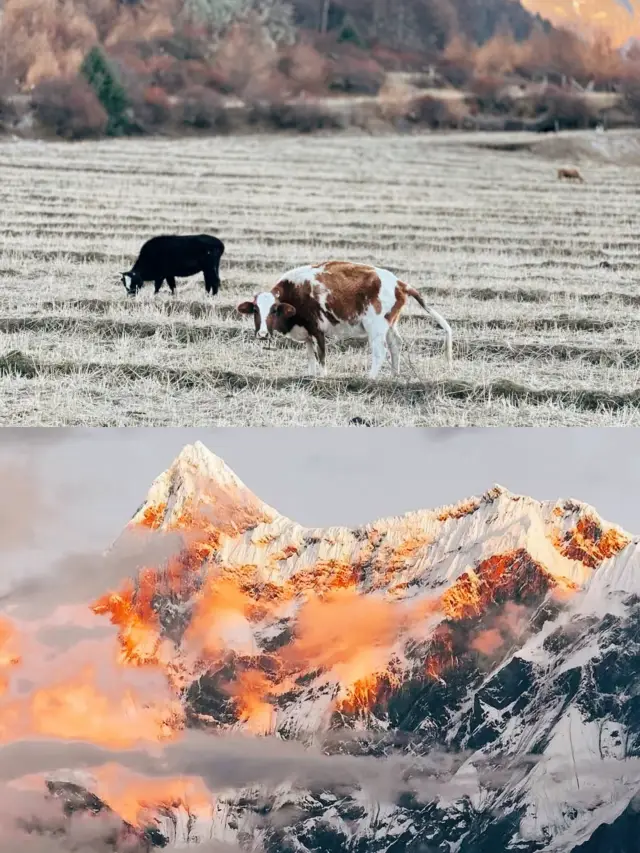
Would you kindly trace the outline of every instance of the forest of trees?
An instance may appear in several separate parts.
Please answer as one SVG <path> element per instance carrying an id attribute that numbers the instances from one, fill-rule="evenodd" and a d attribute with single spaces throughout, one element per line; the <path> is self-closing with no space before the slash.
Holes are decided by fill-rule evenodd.
<path id="1" fill-rule="evenodd" d="M 0 127 L 15 132 L 35 126 L 67 138 L 159 132 L 226 132 L 237 128 L 314 130 L 375 121 L 397 126 L 460 127 L 477 126 L 479 114 L 491 114 L 497 126 L 508 121 L 590 127 L 602 119 L 580 86 L 624 93 L 629 114 L 640 114 L 640 56 L 622 56 L 604 37 L 591 44 L 532 15 L 516 0 L 5 0 L 0 15 Z M 330 100 L 337 94 L 377 97 L 384 87 L 385 95 L 367 112 L 337 113 Z M 392 72 L 416 73 L 428 81 L 392 95 Z M 505 89 L 530 82 L 548 87 L 543 93 L 516 102 Z M 438 97 L 438 87 L 454 87 L 464 96 L 453 101 Z"/>
<path id="2" fill-rule="evenodd" d="M 531 15 L 517 0 L 293 0 L 295 21 L 300 26 L 322 32 L 336 30 L 352 22 L 364 39 L 374 39 L 393 48 L 419 50 L 442 49 L 455 33 L 463 34 L 479 45 L 484 43 L 500 30 L 509 30 L 517 40 L 528 37 L 535 22 L 542 23 L 540 17 Z"/>

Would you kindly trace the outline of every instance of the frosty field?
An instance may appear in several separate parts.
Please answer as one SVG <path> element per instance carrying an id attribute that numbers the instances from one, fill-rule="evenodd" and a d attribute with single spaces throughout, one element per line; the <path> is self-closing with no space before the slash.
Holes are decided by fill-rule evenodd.
<path id="1" fill-rule="evenodd" d="M 255 137 L 66 144 L 4 141 L 0 146 L 0 425 L 345 425 L 356 415 L 376 425 L 640 425 L 640 169 L 597 158 L 584 162 L 481 147 L 508 137 L 470 135 Z M 253 325 L 234 311 L 236 303 L 275 283 L 279 274 L 298 264 L 334 258 L 370 262 L 392 269 L 450 321 L 454 336 L 454 367 L 445 366 L 442 331 L 413 303 L 398 326 L 403 339 L 403 376 L 394 381 L 388 363 L 377 382 L 367 381 L 368 350 L 360 343 L 328 343 L 328 379 L 305 379 L 305 347 L 282 342 L 268 350 L 253 340 Z M 156 233 L 214 233 L 226 242 L 218 297 L 207 298 L 201 276 L 179 281 L 175 300 L 166 288 L 155 298 L 150 283 L 135 301 L 126 297 L 117 273 L 130 267 L 143 241 Z M 586 184 L 558 183 L 555 172 L 560 165 L 580 165 Z"/>

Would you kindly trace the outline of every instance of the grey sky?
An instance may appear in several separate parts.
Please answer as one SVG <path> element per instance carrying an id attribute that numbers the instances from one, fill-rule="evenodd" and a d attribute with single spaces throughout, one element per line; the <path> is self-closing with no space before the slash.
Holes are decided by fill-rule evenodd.
<path id="1" fill-rule="evenodd" d="M 107 548 L 142 501 L 152 480 L 170 464 L 183 446 L 198 439 L 220 456 L 260 498 L 304 525 L 357 524 L 382 516 L 454 502 L 485 490 L 495 482 L 542 500 L 570 496 L 593 504 L 604 518 L 618 523 L 633 533 L 640 533 L 638 486 L 640 479 L 640 429 L 310 429 L 0 429 L 0 478 L 5 470 L 33 482 L 20 489 L 21 500 L 38 493 L 29 518 L 32 527 L 29 548 L 17 547 L 0 527 L 0 571 L 15 574 L 41 570 L 54 559 L 70 551 Z M 13 490 L 5 490 L 0 502 L 0 518 L 18 514 Z"/>

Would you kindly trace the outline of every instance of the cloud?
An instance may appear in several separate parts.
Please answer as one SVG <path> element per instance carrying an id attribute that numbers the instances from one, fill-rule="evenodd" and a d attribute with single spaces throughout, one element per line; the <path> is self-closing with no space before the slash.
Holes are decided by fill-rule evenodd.
<path id="1" fill-rule="evenodd" d="M 65 767 L 88 768 L 115 762 L 143 774 L 151 775 L 158 766 L 157 762 L 150 753 L 143 750 L 113 750 L 86 742 L 57 739 L 34 738 L 12 742 L 0 747 L 0 782 L 7 782 L 31 775 L 43 773 L 51 773 Z"/>
<path id="2" fill-rule="evenodd" d="M 410 789 L 411 785 L 404 777 L 410 771 L 420 777 L 423 792 L 429 776 L 434 778 L 433 795 L 440 789 L 451 765 L 450 759 L 437 754 L 418 758 L 395 755 L 380 757 L 327 754 L 296 741 L 285 741 L 273 736 L 257 738 L 239 734 L 216 735 L 188 730 L 178 742 L 153 749 L 111 749 L 82 741 L 39 739 L 16 741 L 0 747 L 0 781 L 11 781 L 26 775 L 52 772 L 65 767 L 87 768 L 116 763 L 137 773 L 153 778 L 182 776 L 201 777 L 212 792 L 261 784 L 278 785 L 290 782 L 303 788 L 338 787 L 345 790 L 363 787 L 392 798 L 401 791 Z"/>
<path id="3" fill-rule="evenodd" d="M 147 848 L 136 833 L 129 830 L 118 815 L 105 811 L 96 814 L 77 812 L 71 815 L 65 815 L 62 800 L 43 790 L 22 790 L 5 784 L 0 789 L 0 853 L 13 853 L 17 850 L 25 853 L 113 853 L 115 838 L 122 839 L 116 849 L 122 853 L 146 853 Z"/>
<path id="4" fill-rule="evenodd" d="M 94 552 L 69 555 L 61 559 L 45 574 L 14 581 L 12 587 L 0 597 L 0 601 L 14 618 L 37 619 L 51 613 L 57 607 L 64 604 L 89 604 L 108 590 L 115 590 L 125 581 L 136 577 L 140 569 L 145 566 L 158 566 L 180 553 L 184 546 L 183 536 L 177 531 L 164 532 L 135 527 L 126 529 L 110 549 L 102 554 Z"/>
<path id="5" fill-rule="evenodd" d="M 503 645 L 504 639 L 500 631 L 496 629 L 489 629 L 478 633 L 471 643 L 471 648 L 480 652 L 485 655 L 491 655 Z"/>
<path id="6" fill-rule="evenodd" d="M 430 442 L 435 442 L 440 443 L 465 438 L 472 433 L 482 432 L 481 428 L 467 427 L 463 428 L 455 427 L 451 428 L 444 427 L 440 428 L 425 428 L 420 433 Z"/>
<path id="7" fill-rule="evenodd" d="M 24 460 L 11 459 L 0 461 L 0 481 L 2 485 L 0 492 L 0 542 L 3 550 L 7 551 L 30 547 L 37 543 L 39 531 L 55 517 L 55 506 L 45 497 L 33 461 L 28 459 Z"/>
<path id="8" fill-rule="evenodd" d="M 95 641 L 103 639 L 114 639 L 118 632 L 112 625 L 97 625 L 93 627 L 71 624 L 55 624 L 53 625 L 45 625 L 37 631 L 37 639 L 44 645 L 62 652 L 67 652 L 80 643 L 87 640 Z"/>
<path id="9" fill-rule="evenodd" d="M 81 437 L 86 437 L 90 436 L 90 431 L 82 428 L 54 427 L 39 428 L 3 427 L 0 433 L 0 451 L 10 448 L 13 452 L 16 448 L 31 450 L 35 447 L 49 447 L 71 439 L 76 440 Z"/>

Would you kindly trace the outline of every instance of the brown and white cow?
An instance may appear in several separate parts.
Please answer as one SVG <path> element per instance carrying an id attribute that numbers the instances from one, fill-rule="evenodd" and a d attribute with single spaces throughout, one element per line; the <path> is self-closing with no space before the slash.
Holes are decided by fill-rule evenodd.
<path id="1" fill-rule="evenodd" d="M 448 363 L 452 361 L 452 333 L 449 324 L 438 312 L 426 305 L 420 294 L 387 270 L 373 266 L 339 261 L 298 267 L 285 273 L 271 290 L 257 294 L 253 300 L 241 303 L 237 309 L 240 313 L 254 316 L 256 338 L 267 339 L 277 332 L 297 341 L 306 343 L 308 356 L 308 371 L 310 375 L 326 375 L 325 358 L 325 337 L 368 337 L 372 359 L 369 378 L 376 378 L 389 352 L 393 372 L 399 374 L 399 355 L 401 340 L 395 326 L 409 296 L 413 297 L 426 312 L 430 314 L 445 331 Z"/>
<path id="2" fill-rule="evenodd" d="M 583 183 L 585 182 L 581 174 L 577 168 L 559 168 L 557 171 L 557 178 L 560 180 L 576 180 Z"/>

